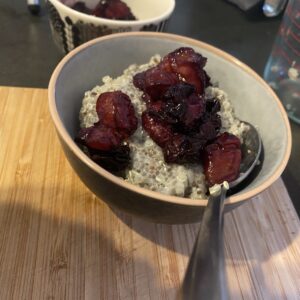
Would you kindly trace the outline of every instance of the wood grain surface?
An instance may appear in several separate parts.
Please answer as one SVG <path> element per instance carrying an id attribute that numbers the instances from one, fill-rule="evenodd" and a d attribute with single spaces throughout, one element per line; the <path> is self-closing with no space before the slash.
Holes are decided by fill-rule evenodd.
<path id="1" fill-rule="evenodd" d="M 80 181 L 67 162 L 61 149 L 48 113 L 47 90 L 0 87 L 0 299 L 154 299 L 175 299 L 179 287 L 191 252 L 199 224 L 185 225 L 161 225 L 148 223 L 119 212 L 114 212 L 92 194 Z M 300 226 L 298 218 L 281 178 L 272 187 L 225 216 L 225 248 L 226 262 L 231 299 L 300 299 Z"/>

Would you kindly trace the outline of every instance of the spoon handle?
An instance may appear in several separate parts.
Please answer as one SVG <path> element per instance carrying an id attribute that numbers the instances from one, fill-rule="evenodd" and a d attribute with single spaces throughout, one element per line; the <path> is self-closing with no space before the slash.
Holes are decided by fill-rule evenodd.
<path id="1" fill-rule="evenodd" d="M 198 299 L 223 300 L 228 299 L 226 280 L 226 272 L 224 264 L 223 226 L 223 219 L 224 201 L 226 194 L 226 189 L 222 186 L 220 195 L 210 197 L 202 219 L 200 228 L 187 269 L 179 299 L 189 300 L 192 299 Z"/>

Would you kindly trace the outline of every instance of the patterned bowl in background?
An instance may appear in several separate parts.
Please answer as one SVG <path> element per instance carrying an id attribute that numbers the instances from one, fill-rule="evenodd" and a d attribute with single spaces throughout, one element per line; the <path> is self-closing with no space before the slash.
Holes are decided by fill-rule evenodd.
<path id="1" fill-rule="evenodd" d="M 49 14 L 50 26 L 55 44 L 66 54 L 73 49 L 89 40 L 102 36 L 114 33 L 134 31 L 163 31 L 166 22 L 174 10 L 175 6 L 175 0 L 123 0 L 130 8 L 137 20 L 131 21 L 105 19 L 82 13 L 70 8 L 77 0 L 47 0 L 46 2 Z M 95 7 L 99 0 L 79 0 L 85 2 L 88 7 Z"/>

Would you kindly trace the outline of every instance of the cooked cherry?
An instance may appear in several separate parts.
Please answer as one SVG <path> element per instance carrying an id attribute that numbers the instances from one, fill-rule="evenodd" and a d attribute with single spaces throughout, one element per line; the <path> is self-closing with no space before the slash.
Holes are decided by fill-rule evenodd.
<path id="1" fill-rule="evenodd" d="M 105 125 L 116 130 L 119 134 L 125 138 L 129 136 L 136 130 L 138 121 L 135 115 L 134 108 L 129 97 L 125 94 L 120 91 L 115 91 L 113 92 L 107 92 L 103 93 L 98 97 L 96 105 L 96 110 L 101 124 Z"/>
<path id="2" fill-rule="evenodd" d="M 185 99 L 195 92 L 195 89 L 193 85 L 183 82 L 178 82 L 180 83 L 170 86 L 169 88 L 165 93 L 163 96 L 165 99 L 171 99 L 172 102 L 178 103 L 182 102 L 182 99 Z"/>
<path id="3" fill-rule="evenodd" d="M 142 117 L 142 125 L 145 130 L 149 135 L 160 147 L 164 147 L 166 143 L 170 140 L 171 140 L 173 134 L 172 129 L 170 125 L 162 121 L 154 115 L 149 112 L 143 112 Z"/>
<path id="4" fill-rule="evenodd" d="M 122 138 L 119 133 L 118 134 L 115 130 L 104 125 L 101 125 L 97 124 L 99 125 L 83 129 L 80 130 L 78 135 L 76 139 L 77 142 L 90 148 L 91 148 L 104 151 L 111 150 L 121 145 L 122 139 Z"/>
<path id="5" fill-rule="evenodd" d="M 75 2 L 71 8 L 77 11 L 88 14 L 91 14 L 91 10 L 88 8 L 84 2 L 78 1 L 79 2 Z"/>
<path id="6" fill-rule="evenodd" d="M 218 131 L 214 125 L 213 122 L 209 121 L 206 122 L 201 124 L 199 128 L 199 132 L 196 134 L 200 137 L 204 138 L 208 141 L 210 141 L 216 138 L 218 133 Z"/>
<path id="7" fill-rule="evenodd" d="M 209 84 L 209 78 L 203 69 L 206 63 L 207 59 L 200 54 L 195 52 L 192 48 L 186 47 L 182 47 L 170 53 L 164 57 L 159 65 L 159 68 L 165 71 L 177 74 L 179 78 L 192 85 L 195 87 L 198 93 L 203 94 L 205 89 Z"/>
<path id="8" fill-rule="evenodd" d="M 113 92 L 107 92 L 100 95 L 97 100 L 96 109 L 99 119 L 99 121 L 89 128 L 85 128 L 80 130 L 75 140 L 92 160 L 106 169 L 114 172 L 117 171 L 124 170 L 130 164 L 130 151 L 128 145 L 124 144 L 124 140 L 128 138 L 137 128 L 137 119 L 135 115 L 134 108 L 128 96 L 120 91 Z"/>
<path id="9" fill-rule="evenodd" d="M 136 20 L 130 9 L 127 5 L 127 4 L 122 1 L 118 0 L 100 0 L 96 7 L 92 10 L 91 14 L 96 16 L 99 17 L 110 19 L 121 20 Z"/>
<path id="10" fill-rule="evenodd" d="M 150 93 L 152 98 L 160 97 L 162 92 L 172 85 L 180 82 L 185 82 L 193 86 L 199 94 L 203 94 L 206 87 L 210 84 L 208 75 L 206 73 L 203 68 L 205 65 L 207 59 L 197 53 L 191 48 L 184 47 L 176 50 L 166 55 L 158 65 L 144 72 L 136 74 L 133 81 L 136 86 L 145 92 Z"/>
<path id="11" fill-rule="evenodd" d="M 194 93 L 193 94 L 189 96 L 186 100 L 186 111 L 182 121 L 184 125 L 186 128 L 190 128 L 194 127 L 196 121 L 198 121 L 202 116 L 205 111 L 205 106 L 204 101 L 202 97 Z"/>
<path id="12" fill-rule="evenodd" d="M 155 113 L 159 114 L 164 112 L 166 108 L 166 102 L 159 100 L 157 101 L 149 101 L 146 103 L 147 111 L 152 112 L 150 113 Z"/>
<path id="13" fill-rule="evenodd" d="M 161 118 L 166 121 L 170 124 L 175 124 L 173 125 L 179 124 L 184 117 L 186 113 L 186 103 L 183 102 L 179 103 L 174 103 L 170 101 L 165 104 L 163 112 L 161 110 L 160 114 Z"/>
<path id="14" fill-rule="evenodd" d="M 241 147 L 239 138 L 229 133 L 225 132 L 218 137 L 213 143 L 208 145 L 205 147 L 203 165 L 204 163 L 204 170 L 207 182 L 209 186 L 216 184 L 220 184 L 226 181 L 230 182 L 236 179 L 239 175 L 240 166 L 241 160 Z"/>
<path id="15" fill-rule="evenodd" d="M 89 148 L 87 149 L 88 153 L 87 153 L 93 161 L 101 166 L 107 170 L 113 172 L 117 172 L 121 171 L 125 169 L 129 166 L 131 161 L 130 156 L 130 149 L 128 145 L 127 144 L 123 144 L 111 150 L 107 151 L 102 151 Z"/>
<path id="16" fill-rule="evenodd" d="M 133 82 L 136 87 L 140 89 L 146 93 L 154 100 L 160 99 L 170 86 L 174 85 L 179 82 L 179 78 L 175 74 L 163 71 L 157 67 L 152 68 L 147 70 L 147 71 L 136 74 L 133 78 Z"/>
<path id="17" fill-rule="evenodd" d="M 184 135 L 179 134 L 175 134 L 166 144 L 163 150 L 165 161 L 168 163 L 182 163 L 184 160 L 185 155 L 191 146 L 186 136 Z"/>
<path id="18" fill-rule="evenodd" d="M 118 0 L 109 0 L 108 2 L 108 6 L 105 12 L 105 17 L 109 19 L 124 20 L 136 20 L 130 9 L 127 5 L 127 4 L 122 1 Z"/>
<path id="19" fill-rule="evenodd" d="M 169 123 L 175 124 L 177 128 L 182 127 L 182 130 L 190 130 L 195 125 L 195 121 L 199 120 L 202 116 L 205 110 L 204 101 L 202 97 L 195 93 L 195 89 L 192 85 L 185 83 L 180 83 L 170 87 L 165 93 L 162 101 L 165 101 L 165 104 L 162 110 L 159 111 L 163 119 Z"/>
<path id="20" fill-rule="evenodd" d="M 187 163 L 200 162 L 201 158 L 201 151 L 202 151 L 206 141 L 196 138 L 189 137 L 185 135 L 176 133 L 172 137 L 165 145 L 163 149 L 164 156 L 166 163 Z"/>

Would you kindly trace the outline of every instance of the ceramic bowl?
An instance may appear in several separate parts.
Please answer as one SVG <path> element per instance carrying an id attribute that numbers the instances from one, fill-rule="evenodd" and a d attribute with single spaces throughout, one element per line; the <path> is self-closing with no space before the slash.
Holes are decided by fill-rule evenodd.
<path id="1" fill-rule="evenodd" d="M 106 75 L 114 77 L 120 75 L 125 68 L 134 63 L 140 64 L 148 62 L 149 58 L 155 54 L 164 55 L 182 46 L 189 46 L 208 58 L 206 69 L 213 80 L 218 82 L 221 89 L 227 92 L 234 106 L 237 117 L 257 126 L 262 138 L 264 149 L 264 160 L 258 173 L 253 180 L 241 190 L 226 200 L 226 211 L 232 209 L 269 187 L 281 174 L 287 164 L 291 149 L 291 133 L 287 116 L 278 98 L 265 81 L 246 65 L 230 55 L 214 47 L 199 41 L 180 36 L 160 33 L 122 33 L 108 36 L 91 41 L 77 48 L 66 56 L 59 64 L 52 75 L 49 86 L 49 102 L 51 115 L 64 151 L 67 158 L 77 174 L 90 190 L 110 206 L 154 222 L 163 223 L 190 223 L 199 221 L 204 208 L 207 204 L 206 199 L 195 200 L 166 195 L 148 190 L 128 183 L 103 169 L 87 157 L 74 142 L 74 138 L 79 128 L 78 116 L 84 92 L 99 84 L 100 78 Z"/>
<path id="2" fill-rule="evenodd" d="M 163 31 L 165 24 L 175 8 L 175 0 L 123 0 L 130 8 L 138 20 L 132 21 L 124 21 L 101 18 L 79 12 L 70 8 L 77 0 L 47 0 L 47 6 L 49 14 L 50 24 L 52 34 L 55 44 L 60 48 L 62 52 L 67 53 L 81 44 L 95 38 L 106 35 L 120 32 L 141 31 Z M 81 2 L 85 2 L 88 7 L 92 8 L 96 6 L 99 0 L 78 0 Z"/>

